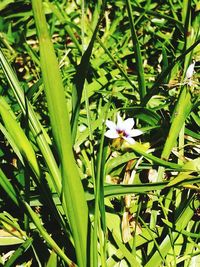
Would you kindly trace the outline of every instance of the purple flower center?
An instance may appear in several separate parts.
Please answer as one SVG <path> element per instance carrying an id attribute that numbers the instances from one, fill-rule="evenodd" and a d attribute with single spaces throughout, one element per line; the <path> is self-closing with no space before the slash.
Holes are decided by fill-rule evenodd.
<path id="1" fill-rule="evenodd" d="M 125 130 L 117 129 L 116 128 L 117 133 L 122 137 L 125 136 L 123 137 L 128 137 L 128 135 Z"/>

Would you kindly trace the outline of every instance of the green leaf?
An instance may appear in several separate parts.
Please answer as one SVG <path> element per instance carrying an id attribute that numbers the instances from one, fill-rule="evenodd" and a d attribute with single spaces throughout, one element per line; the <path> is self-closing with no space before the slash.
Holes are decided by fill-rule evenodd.
<path id="1" fill-rule="evenodd" d="M 49 34 L 41 0 L 33 0 L 32 4 L 39 41 L 40 47 L 40 59 L 44 85 L 52 129 L 57 151 L 61 165 L 63 197 L 63 206 L 71 228 L 74 240 L 78 265 L 83 267 L 87 265 L 87 250 L 88 228 L 88 209 L 83 188 L 74 157 L 72 146 L 71 130 L 68 111 L 63 84 L 62 83 L 61 72 L 60 74 L 58 63 Z"/>
<path id="2" fill-rule="evenodd" d="M 107 161 L 106 166 L 106 171 L 105 169 L 106 174 L 109 174 L 113 169 L 117 167 L 119 168 L 121 164 L 123 164 L 131 160 L 136 159 L 138 158 L 136 157 L 135 153 L 127 153 L 129 152 L 126 153 L 122 155 L 120 155 L 115 158 L 113 158 Z"/>
<path id="3" fill-rule="evenodd" d="M 132 11 L 131 2 L 130 0 L 126 0 L 126 4 L 128 12 L 129 21 L 131 30 L 131 34 L 134 51 L 135 58 L 136 60 L 137 68 L 138 84 L 140 96 L 141 101 L 142 101 L 146 94 L 146 87 L 144 75 L 143 61 L 139 43 L 135 28 L 135 24 L 133 18 L 134 17 Z"/>
<path id="4" fill-rule="evenodd" d="M 124 109 L 128 111 L 129 111 L 131 116 L 134 118 L 136 117 L 137 118 L 149 124 L 150 125 L 154 126 L 158 125 L 161 120 L 161 117 L 153 110 L 149 108 L 144 107 L 132 106 L 129 108 Z"/>
<path id="5" fill-rule="evenodd" d="M 194 209 L 196 209 L 199 205 L 199 201 L 194 199 L 194 197 L 190 197 L 192 198 L 188 199 L 183 208 L 178 219 L 173 223 L 179 227 L 179 231 L 182 231 L 187 225 L 191 219 L 194 213 Z M 161 244 L 159 246 L 161 255 L 156 251 L 151 257 L 145 265 L 145 267 L 152 267 L 152 266 L 156 267 L 160 266 L 162 259 L 166 256 L 168 252 L 172 247 L 171 239 L 170 238 L 168 234 L 162 239 L 162 240 Z M 175 240 L 179 235 L 179 233 L 175 232 L 172 233 L 173 240 Z M 162 254 L 162 258 L 161 256 Z"/>
<path id="6" fill-rule="evenodd" d="M 12 185 L 8 178 L 6 176 L 0 168 L 0 185 L 11 199 L 12 199 L 17 206 L 19 206 L 18 195 L 15 191 L 15 190 Z"/>
<path id="7" fill-rule="evenodd" d="M 166 185 L 166 187 L 174 186 L 175 185 L 181 182 L 189 179 L 194 178 L 194 176 L 190 176 L 191 173 L 194 172 L 200 172 L 200 157 L 199 157 L 184 164 L 183 169 L 186 170 L 190 170 L 188 171 L 182 172 L 175 178 Z"/>
<path id="8" fill-rule="evenodd" d="M 45 136 L 47 136 L 47 134 L 38 119 L 37 115 L 34 111 L 32 106 L 29 101 L 25 98 L 23 90 L 17 78 L 15 73 L 8 62 L 1 49 L 0 50 L 0 59 L 1 65 L 8 81 L 13 92 L 22 111 L 24 116 L 27 118 L 29 125 L 31 131 L 39 147 L 48 168 L 51 174 L 51 178 L 53 181 L 56 190 L 59 196 L 60 194 L 61 196 L 61 176 L 60 171 L 58 168 L 56 161 L 50 148 L 48 142 L 50 138 Z"/>
<path id="9" fill-rule="evenodd" d="M 0 213 L 0 222 L 3 228 L 0 233 L 0 245 L 3 246 L 10 245 L 14 245 L 22 243 L 27 239 L 27 237 L 26 233 L 22 230 L 21 229 L 16 219 L 6 212 L 2 213 Z"/>
<path id="10" fill-rule="evenodd" d="M 181 167 L 181 165 L 174 163 L 169 162 L 161 158 L 161 159 L 155 156 L 150 154 L 151 153 L 146 153 L 148 152 L 146 148 L 145 150 L 145 146 L 141 144 L 136 142 L 136 143 L 130 146 L 131 145 L 127 145 L 127 147 L 129 147 L 135 152 L 143 156 L 148 159 L 153 161 L 154 163 L 159 165 L 168 167 L 174 169 L 180 169 Z"/>
<path id="11" fill-rule="evenodd" d="M 57 266 L 57 254 L 53 251 L 55 250 L 52 250 L 50 256 L 46 265 L 46 267 L 50 267 L 54 266 L 55 267 Z"/>
<path id="12" fill-rule="evenodd" d="M 174 147 L 175 144 L 182 127 L 191 110 L 193 105 L 191 101 L 191 97 L 190 92 L 189 92 L 187 87 L 185 85 L 181 93 L 177 103 L 173 114 L 171 126 L 169 131 L 168 136 L 163 149 L 161 157 L 163 159 L 168 160 L 169 157 L 173 147 Z"/>
<path id="13" fill-rule="evenodd" d="M 33 239 L 32 238 L 28 238 L 21 246 L 16 249 L 12 255 L 6 262 L 4 266 L 7 267 L 12 267 L 15 261 L 22 255 L 26 252 L 26 251 L 31 245 L 33 241 Z"/>
<path id="14" fill-rule="evenodd" d="M 2 0 L 0 4 L 0 11 L 4 9 L 8 4 L 9 6 L 9 4 L 14 2 L 14 0 Z"/>
<path id="15" fill-rule="evenodd" d="M 113 236 L 113 237 L 117 245 L 123 254 L 124 256 L 131 266 L 141 267 L 139 266 L 141 266 L 133 255 L 126 247 L 117 237 L 117 235 L 116 237 L 114 233 Z"/>
<path id="16" fill-rule="evenodd" d="M 6 231 L 2 230 L 0 230 L 0 246 L 4 246 L 3 247 L 7 246 L 11 246 L 23 243 L 24 241 L 24 240 L 13 235 L 12 235 Z"/>
<path id="17" fill-rule="evenodd" d="M 33 222 L 37 228 L 37 229 L 41 235 L 48 244 L 70 267 L 70 264 L 74 264 L 74 266 L 76 266 L 65 254 L 62 249 L 61 249 L 47 232 L 45 228 L 44 229 L 43 224 L 38 216 L 32 209 L 28 204 L 29 203 L 24 202 L 24 204 Z"/>
<path id="18" fill-rule="evenodd" d="M 35 153 L 30 142 L 26 136 L 24 132 L 20 126 L 17 122 L 15 117 L 10 108 L 6 102 L 3 97 L 0 97 L 0 114 L 3 120 L 5 126 L 9 134 L 20 152 L 25 158 L 30 165 L 33 171 L 38 178 L 40 177 L 40 172 Z"/>
<path id="19" fill-rule="evenodd" d="M 99 28 L 102 18 L 104 14 L 104 4 L 96 26 L 89 44 L 81 59 L 81 61 L 77 68 L 77 71 L 74 79 L 74 83 L 75 87 L 72 93 L 72 107 L 73 111 L 72 116 L 71 122 L 72 120 L 72 133 L 73 143 L 74 143 L 76 136 L 78 122 L 78 118 L 80 109 L 80 105 L 85 81 L 88 73 L 90 60 L 91 57 L 94 44 Z"/>

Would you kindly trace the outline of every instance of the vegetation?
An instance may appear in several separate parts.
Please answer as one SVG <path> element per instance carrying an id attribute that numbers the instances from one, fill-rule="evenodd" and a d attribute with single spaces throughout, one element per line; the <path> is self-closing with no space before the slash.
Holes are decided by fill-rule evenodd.
<path id="1" fill-rule="evenodd" d="M 2 0 L 0 4 L 0 93 L 0 193 L 0 264 L 4 266 L 77 266 L 81 267 L 92 266 L 143 266 L 147 267 L 172 266 L 199 266 L 200 262 L 199 186 L 200 182 L 200 118 L 199 76 L 200 46 L 200 6 L 197 0 L 142 1 L 118 0 L 79 1 L 51 0 Z"/>

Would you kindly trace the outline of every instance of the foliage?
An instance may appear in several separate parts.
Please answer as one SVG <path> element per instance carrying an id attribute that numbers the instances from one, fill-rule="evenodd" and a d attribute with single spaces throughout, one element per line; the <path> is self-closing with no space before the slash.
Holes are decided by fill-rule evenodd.
<path id="1" fill-rule="evenodd" d="M 199 35 L 200 7 L 197 0 L 171 1 L 115 1 L 109 0 L 105 1 L 23 0 L 18 1 L 4 0 L 0 4 L 0 78 L 0 134 L 1 138 L 0 151 L 0 186 L 1 190 L 0 209 L 0 264 L 7 266 L 135 266 L 198 266 L 200 250 L 199 239 L 199 203 L 200 163 L 199 77 L 200 41 Z M 123 119 L 134 118 L 134 128 L 141 130 L 143 134 L 133 138 L 137 141 L 130 144 L 120 137 L 111 140 L 104 135 L 106 131 L 106 120 L 116 122 L 117 114 L 121 114 Z M 188 68 L 194 60 L 195 72 L 188 76 Z"/>

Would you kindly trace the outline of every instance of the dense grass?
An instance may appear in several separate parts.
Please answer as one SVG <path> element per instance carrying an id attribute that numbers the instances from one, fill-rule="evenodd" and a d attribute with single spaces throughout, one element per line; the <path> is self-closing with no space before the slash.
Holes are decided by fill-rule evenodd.
<path id="1" fill-rule="evenodd" d="M 196 266 L 200 265 L 199 204 L 200 161 L 199 78 L 200 41 L 199 26 L 200 18 L 198 1 L 111 1 L 81 1 L 3 0 L 0 4 L 0 75 L 1 79 L 0 114 L 0 191 L 0 264 L 7 266 L 92 266 L 143 266 L 147 267 L 166 266 Z"/>

